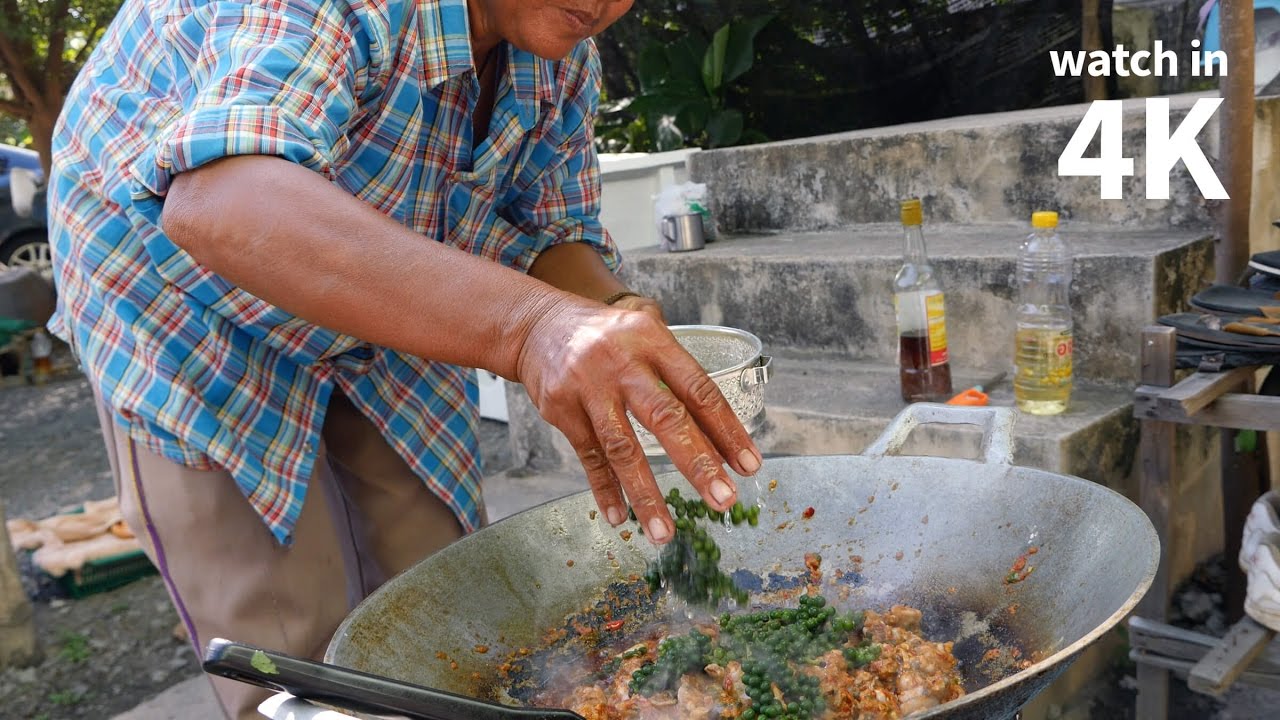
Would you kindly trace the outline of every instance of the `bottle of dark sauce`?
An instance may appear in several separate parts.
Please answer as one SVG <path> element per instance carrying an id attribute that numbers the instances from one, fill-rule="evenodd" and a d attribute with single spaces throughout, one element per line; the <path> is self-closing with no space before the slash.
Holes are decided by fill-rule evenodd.
<path id="1" fill-rule="evenodd" d="M 922 230 L 922 208 L 920 199 L 910 199 L 901 202 L 901 219 L 904 231 L 904 261 L 894 280 L 893 289 L 899 339 L 899 362 L 902 397 L 907 402 L 939 402 L 947 399 L 953 394 L 947 344 L 944 296 L 928 258 Z"/>

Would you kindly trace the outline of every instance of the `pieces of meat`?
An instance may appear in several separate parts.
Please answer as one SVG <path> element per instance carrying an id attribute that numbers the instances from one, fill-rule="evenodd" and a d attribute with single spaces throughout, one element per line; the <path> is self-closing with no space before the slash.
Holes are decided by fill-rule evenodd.
<path id="1" fill-rule="evenodd" d="M 610 705 L 606 700 L 604 689 L 593 685 L 576 687 L 569 699 L 569 706 L 572 711 L 582 716 L 587 720 L 618 720 L 618 716 L 611 714 Z"/>
<path id="2" fill-rule="evenodd" d="M 720 693 L 716 680 L 704 674 L 689 673 L 683 676 L 677 690 L 678 717 L 687 720 L 711 720 L 720 716 L 718 697 Z"/>
<path id="3" fill-rule="evenodd" d="M 861 639 L 881 645 L 881 655 L 867 666 L 852 668 L 839 648 L 824 654 L 799 671 L 817 678 L 825 709 L 820 720 L 898 720 L 960 697 L 964 692 L 950 643 L 929 642 L 920 635 L 922 612 L 899 604 L 883 614 L 866 611 Z M 656 653 L 658 640 L 651 640 L 648 655 L 624 660 L 610 682 L 576 689 L 568 706 L 588 720 L 714 720 L 736 718 L 750 705 L 740 663 L 734 661 L 722 666 L 714 664 L 682 677 L 675 693 L 661 693 L 649 698 L 630 696 L 629 685 L 633 673 Z"/>

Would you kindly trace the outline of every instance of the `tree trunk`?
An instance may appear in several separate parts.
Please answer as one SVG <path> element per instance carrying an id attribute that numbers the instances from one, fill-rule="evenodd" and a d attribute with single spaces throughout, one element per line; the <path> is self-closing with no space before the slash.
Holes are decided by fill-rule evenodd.
<path id="1" fill-rule="evenodd" d="M 1250 236 L 1251 196 L 1253 172 L 1253 125 L 1255 110 L 1254 66 L 1255 36 L 1253 3 L 1243 0 L 1223 0 L 1221 7 L 1221 44 L 1229 60 L 1228 72 L 1219 79 L 1223 100 L 1219 122 L 1219 152 L 1221 159 L 1222 179 L 1229 198 L 1222 205 L 1221 234 L 1215 252 L 1215 272 L 1217 283 L 1238 284 L 1247 266 L 1250 252 Z"/>
<path id="2" fill-rule="evenodd" d="M 1082 29 L 1082 50 L 1087 54 L 1096 50 L 1106 50 L 1103 46 L 1103 38 L 1100 14 L 1101 6 L 1100 0 L 1083 0 L 1081 13 Z M 1085 102 L 1107 99 L 1107 79 L 1103 77 L 1097 77 L 1085 72 L 1083 79 Z"/>
<path id="3" fill-rule="evenodd" d="M 51 143 L 53 131 L 61 106 L 61 99 L 55 103 L 49 103 L 56 108 L 49 112 L 42 113 L 38 112 L 28 119 L 28 129 L 31 135 L 32 143 L 32 149 L 38 153 L 44 170 L 45 177 L 49 178 L 51 159 Z"/>
<path id="4" fill-rule="evenodd" d="M 14 666 L 21 667 L 33 664 L 40 658 L 35 633 L 33 608 L 21 584 L 15 555 L 11 546 L 8 533 L 4 526 L 5 517 L 3 499 L 0 497 L 0 668 Z"/>

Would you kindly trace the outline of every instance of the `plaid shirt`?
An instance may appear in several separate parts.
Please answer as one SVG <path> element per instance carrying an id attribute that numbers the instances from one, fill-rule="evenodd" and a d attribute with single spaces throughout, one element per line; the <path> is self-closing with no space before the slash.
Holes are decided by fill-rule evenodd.
<path id="1" fill-rule="evenodd" d="M 471 112 L 480 90 L 472 63 L 465 0 L 265 0 L 251 3 L 196 0 L 127 0 L 72 88 L 54 136 L 49 212 L 60 307 L 49 327 L 70 343 L 122 427 L 148 448 L 184 466 L 228 470 L 279 542 L 289 543 L 316 457 L 325 408 L 334 387 L 347 394 L 469 532 L 482 521 L 474 372 L 395 352 L 296 318 L 210 272 L 165 236 L 160 227 L 161 205 L 174 175 L 225 156 L 251 154 L 281 156 L 311 169 L 424 237 L 526 271 L 542 249 L 563 242 L 591 242 L 615 268 L 617 253 L 598 220 L 599 176 L 591 129 L 601 75 L 595 44 L 584 41 L 562 62 L 545 61 L 505 44 L 489 136 L 473 150 Z"/>

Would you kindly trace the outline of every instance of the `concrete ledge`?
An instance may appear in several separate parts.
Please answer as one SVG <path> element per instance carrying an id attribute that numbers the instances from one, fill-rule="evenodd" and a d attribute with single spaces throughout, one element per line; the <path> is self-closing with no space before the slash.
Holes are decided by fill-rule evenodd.
<path id="1" fill-rule="evenodd" d="M 833 353 L 861 361 L 896 363 L 897 339 L 890 289 L 891 280 L 901 263 L 901 229 L 898 225 L 876 224 L 829 232 L 729 238 L 696 252 L 683 253 L 643 250 L 627 254 L 624 279 L 635 289 L 660 299 L 672 324 L 715 324 L 743 328 L 760 336 L 769 351 L 782 348 Z M 1075 253 L 1073 303 L 1076 326 L 1076 372 L 1082 378 L 1129 382 L 1137 380 L 1138 330 L 1162 314 L 1186 307 L 1188 299 L 1211 280 L 1213 243 L 1208 233 L 1197 230 L 1156 231 L 1071 223 L 1062 228 Z M 947 294 L 948 343 L 954 365 L 998 370 L 1011 368 L 1014 330 L 1014 266 L 1017 250 L 1028 230 L 1026 223 L 1000 223 L 969 226 L 931 225 L 925 229 L 930 254 Z"/>
<path id="2" fill-rule="evenodd" d="M 1122 225 L 1139 224 L 1154 227 L 1206 227 L 1211 220 L 1207 203 L 1181 163 L 1170 175 L 1170 201 L 1146 200 L 1144 99 L 1124 101 L 1123 154 L 1135 160 L 1135 175 L 1124 179 L 1124 201 L 1101 200 L 1098 177 L 1058 177 L 1058 160 L 1090 106 L 1077 105 L 963 117 L 698 153 L 689 160 L 693 180 L 708 183 L 718 224 L 726 233 L 759 230 L 809 230 L 896 220 L 898 199 L 915 195 L 924 198 L 926 220 L 965 223 L 1025 219 L 1035 209 L 1059 210 L 1073 219 Z M 1179 95 L 1171 98 L 1170 128 L 1177 127 L 1198 98 L 1215 96 L 1211 93 Z M 1202 130 L 1198 141 L 1208 157 L 1215 157 L 1217 125 L 1212 121 Z M 1096 136 L 1087 157 L 1098 154 Z"/>

